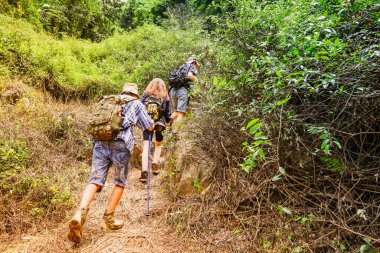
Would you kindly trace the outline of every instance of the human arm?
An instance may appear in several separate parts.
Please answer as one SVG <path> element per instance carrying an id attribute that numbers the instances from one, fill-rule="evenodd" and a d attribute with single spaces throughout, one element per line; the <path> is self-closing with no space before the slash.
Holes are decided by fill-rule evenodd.
<path id="1" fill-rule="evenodd" d="M 145 107 L 141 102 L 142 101 L 138 101 L 136 105 L 136 111 L 137 123 L 144 132 L 146 130 L 153 131 L 154 127 L 154 122 L 148 114 Z"/>
<path id="2" fill-rule="evenodd" d="M 191 63 L 188 69 L 188 74 L 187 79 L 193 81 L 198 81 L 198 78 L 196 76 L 198 73 L 197 68 L 192 64 Z"/>
<path id="3" fill-rule="evenodd" d="M 144 92 L 141 98 L 140 97 L 140 101 L 143 103 L 141 104 L 144 104 L 148 96 L 145 92 Z M 153 126 L 152 126 L 146 130 L 153 131 L 154 129 L 154 123 Z M 146 110 L 145 106 L 144 107 Z"/>
<path id="4" fill-rule="evenodd" d="M 194 74 L 194 73 L 190 71 L 188 74 L 188 77 L 187 78 L 192 81 L 196 81 L 197 83 L 198 79 Z"/>

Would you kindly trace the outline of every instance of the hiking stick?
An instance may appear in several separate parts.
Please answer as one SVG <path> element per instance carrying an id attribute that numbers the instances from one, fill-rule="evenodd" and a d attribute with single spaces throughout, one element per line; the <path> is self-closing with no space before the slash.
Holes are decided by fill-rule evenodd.
<path id="1" fill-rule="evenodd" d="M 153 130 L 151 134 L 149 134 L 148 155 L 148 170 L 147 187 L 147 209 L 146 216 L 149 216 L 150 214 L 150 175 L 151 163 L 150 158 L 151 154 L 151 144 L 153 132 Z"/>

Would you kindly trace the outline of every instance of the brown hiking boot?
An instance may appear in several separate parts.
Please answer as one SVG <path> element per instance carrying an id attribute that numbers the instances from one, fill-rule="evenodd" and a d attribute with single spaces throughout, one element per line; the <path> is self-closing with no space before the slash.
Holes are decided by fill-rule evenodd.
<path id="1" fill-rule="evenodd" d="M 86 219 L 89 209 L 87 208 L 83 208 L 78 210 L 70 221 L 69 224 L 69 228 L 70 230 L 68 235 L 68 239 L 73 242 L 76 243 L 80 243 L 82 238 L 82 229 Z"/>
<path id="2" fill-rule="evenodd" d="M 140 182 L 145 183 L 147 183 L 148 173 L 147 171 L 142 171 L 141 174 L 140 179 L 139 177 Z"/>
<path id="3" fill-rule="evenodd" d="M 113 212 L 106 214 L 108 213 L 104 213 L 102 220 L 102 226 L 101 224 L 102 229 L 107 230 L 116 230 L 120 229 L 124 226 L 124 222 L 119 220 L 115 220 L 114 217 L 114 210 Z"/>
<path id="4" fill-rule="evenodd" d="M 159 174 L 159 167 L 157 163 L 153 163 L 152 166 L 152 173 L 155 175 Z"/>

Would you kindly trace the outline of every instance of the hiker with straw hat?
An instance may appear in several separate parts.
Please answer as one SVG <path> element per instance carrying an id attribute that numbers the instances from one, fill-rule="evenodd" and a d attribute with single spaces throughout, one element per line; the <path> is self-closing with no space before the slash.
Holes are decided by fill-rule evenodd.
<path id="1" fill-rule="evenodd" d="M 141 103 L 137 85 L 132 83 L 126 83 L 123 87 L 120 97 L 126 103 L 121 112 L 122 120 L 120 131 L 115 138 L 109 141 L 102 141 L 94 139 L 92 166 L 89 182 L 83 192 L 81 201 L 77 211 L 69 223 L 69 230 L 68 239 L 78 244 L 82 238 L 82 230 L 89 208 L 90 204 L 94 198 L 96 193 L 101 191 L 105 183 L 110 166 L 113 164 L 115 168 L 114 188 L 109 198 L 102 220 L 102 229 L 111 230 L 116 230 L 122 228 L 124 224 L 123 221 L 115 220 L 114 215 L 115 210 L 122 196 L 126 182 L 128 171 L 128 165 L 131 155 L 134 143 L 133 132 L 133 126 L 137 124 L 143 130 L 148 130 L 152 131 L 154 127 L 154 122 L 147 113 L 145 106 Z"/>

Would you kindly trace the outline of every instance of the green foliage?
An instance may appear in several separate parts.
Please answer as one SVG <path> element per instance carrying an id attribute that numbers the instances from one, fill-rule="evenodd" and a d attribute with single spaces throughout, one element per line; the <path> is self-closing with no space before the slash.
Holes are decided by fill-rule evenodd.
<path id="1" fill-rule="evenodd" d="M 292 215 L 292 210 L 290 208 L 282 206 L 283 205 L 279 205 L 278 204 L 277 209 L 280 215 L 286 214 L 291 215 Z"/>
<path id="2" fill-rule="evenodd" d="M 274 182 L 278 181 L 283 179 L 283 175 L 285 175 L 286 171 L 284 170 L 286 169 L 280 166 L 279 169 L 280 174 L 278 174 L 272 177 L 271 181 Z"/>
<path id="3" fill-rule="evenodd" d="M 55 179 L 44 177 L 41 178 L 24 174 L 29 161 L 28 154 L 28 150 L 25 142 L 17 140 L 15 141 L 0 141 L 0 177 L 1 185 L 0 192 L 4 194 L 10 198 L 19 199 L 23 197 L 29 196 L 22 205 L 34 215 L 44 214 L 44 208 L 57 208 L 58 205 L 66 205 L 70 203 L 71 199 L 69 188 L 62 189 L 57 184 Z"/>
<path id="4" fill-rule="evenodd" d="M 339 248 L 339 251 L 342 252 L 346 252 L 347 250 L 347 248 L 343 242 L 340 242 L 334 239 L 334 240 L 331 241 L 331 245 L 334 247 Z"/>
<path id="5" fill-rule="evenodd" d="M 36 26 L 45 28 L 43 29 L 54 34 L 61 38 L 67 35 L 85 39 L 90 39 L 94 41 L 98 41 L 113 34 L 114 30 L 118 30 L 118 26 L 121 16 L 121 9 L 124 4 L 122 1 L 106 0 L 101 1 L 97 0 L 41 0 L 37 1 L 23 0 L 16 1 L 12 0 L 5 0 L 0 6 L 0 12 L 5 13 L 18 18 L 25 18 Z"/>
<path id="6" fill-rule="evenodd" d="M 376 206 L 366 210 L 365 216 L 352 213 L 352 206 L 363 208 L 360 203 L 378 202 L 378 198 L 353 185 L 352 179 L 369 181 L 376 185 L 372 170 L 379 167 L 379 136 L 369 132 L 378 132 L 379 118 L 374 109 L 379 107 L 377 97 L 371 99 L 372 94 L 378 94 L 379 44 L 379 6 L 373 1 L 315 0 L 237 1 L 217 1 L 222 11 L 212 17 L 214 28 L 212 33 L 215 38 L 216 51 L 211 51 L 208 59 L 217 69 L 209 69 L 207 92 L 208 113 L 215 115 L 206 121 L 222 125 L 220 128 L 209 126 L 204 135 L 207 141 L 204 146 L 211 145 L 209 152 L 223 162 L 230 180 L 249 186 L 248 190 L 218 186 L 232 198 L 240 193 L 249 195 L 264 184 L 268 186 L 255 191 L 255 201 L 266 203 L 268 209 L 280 199 L 286 199 L 286 205 L 308 209 L 308 213 L 318 214 L 319 220 L 333 220 L 338 225 L 342 218 L 347 225 L 354 220 L 363 227 L 351 228 L 376 238 L 376 230 L 371 231 L 364 227 L 369 223 L 361 216 L 374 220 L 378 219 Z M 320 226 L 313 215 L 292 215 L 297 212 L 283 206 L 278 206 L 278 211 L 308 231 Z M 264 148 L 251 144 L 252 134 L 247 135 L 248 127 L 254 132 L 264 126 L 268 144 Z M 359 197 L 360 202 L 343 203 L 344 208 L 338 208 L 335 202 L 340 202 L 342 186 Z M 256 166 L 255 175 L 240 175 L 228 169 L 235 160 L 247 172 Z M 347 248 L 350 253 L 359 245 L 338 245 L 336 250 Z M 265 162 L 259 163 L 259 148 L 265 150 Z M 328 213 L 344 212 L 344 218 L 332 217 Z M 251 118 L 261 118 L 266 124 L 261 126 Z M 324 250 L 318 242 L 310 251 Z M 243 151 L 238 153 L 235 147 L 243 142 Z M 205 136 L 213 131 L 215 142 Z M 350 233 L 344 240 L 360 237 Z M 247 127 L 238 134 L 238 125 Z M 280 172 L 279 164 L 287 166 L 286 173 L 284 168 Z M 223 121 L 219 124 L 218 118 L 223 114 Z M 224 145 L 215 152 L 219 142 Z M 309 248 L 298 246 L 298 251 Z M 332 177 L 330 171 L 339 175 Z M 221 158 L 230 155 L 225 161 Z M 217 179 L 226 179 L 224 175 Z M 248 216 L 241 215 L 242 220 Z M 236 210 L 234 205 L 230 210 Z"/>
<path id="7" fill-rule="evenodd" d="M 364 239 L 365 243 L 366 244 L 361 245 L 359 251 L 361 253 L 374 253 L 379 252 L 376 249 L 371 246 L 371 240 L 367 238 Z"/>
<path id="8" fill-rule="evenodd" d="M 188 4 L 200 12 L 206 17 L 207 21 L 207 27 L 209 31 L 215 30 L 220 19 L 224 18 L 226 15 L 227 17 L 229 12 L 233 13 L 234 9 L 234 2 L 232 1 L 218 0 L 188 0 Z"/>
<path id="9" fill-rule="evenodd" d="M 322 157 L 321 159 L 328 167 L 332 172 L 337 173 L 341 175 L 345 172 L 345 167 L 343 163 L 338 160 L 330 157 Z"/>
<path id="10" fill-rule="evenodd" d="M 7 195 L 10 199 L 22 199 L 21 205 L 25 211 L 29 211 L 33 215 L 43 215 L 47 211 L 52 211 L 64 207 L 69 207 L 73 204 L 73 200 L 69 188 L 62 188 L 62 185 L 58 183 L 56 178 L 53 178 L 29 176 L 24 175 L 23 177 L 18 176 L 14 176 L 3 180 L 3 186 L 1 190 L 2 193 Z"/>
<path id="11" fill-rule="evenodd" d="M 306 227 L 310 228 L 312 224 L 312 222 L 315 218 L 315 215 L 313 214 L 309 214 L 306 216 L 301 216 L 295 215 L 293 218 L 293 220 L 298 222 L 302 225 L 306 226 Z"/>
<path id="12" fill-rule="evenodd" d="M 26 168 L 28 161 L 28 151 L 25 142 L 17 140 L 5 141 L 0 141 L 0 179 L 5 177 L 19 172 Z"/>
<path id="13" fill-rule="evenodd" d="M 197 192 L 201 192 L 202 188 L 202 186 L 200 182 L 196 179 L 194 179 L 193 182 L 193 186 L 196 190 Z"/>
<path id="14" fill-rule="evenodd" d="M 272 247 L 272 242 L 265 237 L 262 239 L 262 247 L 266 250 L 270 250 Z"/>
<path id="15" fill-rule="evenodd" d="M 0 15 L 0 65 L 6 66 L 13 75 L 27 74 L 35 78 L 64 88 L 62 93 L 69 93 L 84 92 L 88 95 L 94 96 L 108 92 L 119 92 L 123 83 L 129 81 L 144 85 L 148 83 L 153 77 L 160 77 L 165 80 L 172 69 L 177 65 L 185 61 L 189 55 L 197 53 L 206 42 L 201 30 L 196 30 L 190 33 L 184 30 L 165 30 L 154 25 L 146 25 L 128 33 L 120 34 L 96 44 L 85 41 L 70 39 L 57 40 L 43 33 L 35 32 L 32 26 L 22 21 Z"/>
<path id="16" fill-rule="evenodd" d="M 323 127 L 320 127 L 312 126 L 308 128 L 308 132 L 312 134 L 321 134 L 319 137 L 322 141 L 320 148 L 315 149 L 315 153 L 319 153 L 317 152 L 322 151 L 326 154 L 329 155 L 331 155 L 331 149 L 332 147 L 336 147 L 338 149 L 342 149 L 342 146 L 340 142 L 334 137 L 332 137 L 330 133 Z"/>
<path id="17" fill-rule="evenodd" d="M 74 135 L 75 136 L 73 125 L 75 121 L 75 119 L 73 115 L 64 113 L 56 113 L 56 114 L 49 116 L 51 117 L 46 117 L 43 122 L 43 130 L 50 139 L 55 140 L 64 139 L 69 138 L 69 137 Z"/>
<path id="18" fill-rule="evenodd" d="M 259 130 L 265 122 L 259 122 L 260 118 L 255 118 L 248 123 L 243 131 L 247 132 L 251 135 L 253 139 L 251 143 L 245 142 L 243 144 L 243 151 L 246 151 L 248 154 L 244 160 L 244 164 L 241 164 L 242 169 L 247 172 L 251 172 L 253 168 L 257 166 L 257 161 L 261 161 L 265 159 L 265 153 L 262 147 L 269 145 L 269 143 L 266 136 Z"/>
<path id="19" fill-rule="evenodd" d="M 19 207 L 24 211 L 28 212 L 33 216 L 37 216 L 44 215 L 48 212 L 52 212 L 57 209 L 70 207 L 73 203 L 73 200 L 69 188 L 62 189 L 62 185 L 57 178 L 39 177 L 26 172 L 26 167 L 29 161 L 27 148 L 25 142 L 21 141 L 2 141 L 0 144 L 0 178 L 1 186 L 0 191 L 2 195 L 1 201 L 4 203 L 11 200 L 19 202 Z"/>
<path id="20" fill-rule="evenodd" d="M 183 3 L 186 1 L 161 0 L 129 0 L 123 7 L 121 23 L 121 27 L 126 28 L 135 28 L 143 25 L 146 23 L 156 24 L 160 24 L 162 20 L 168 18 L 166 10 L 176 4 Z"/>
<path id="21" fill-rule="evenodd" d="M 342 39 L 337 29 L 341 23 L 346 22 L 347 14 L 343 15 L 346 5 L 345 1 L 321 1 L 277 1 L 273 2 L 263 1 L 234 1 L 232 5 L 235 12 L 221 17 L 218 21 L 219 25 L 214 32 L 221 38 L 219 47 L 221 72 L 226 74 L 229 80 L 236 80 L 233 84 L 245 90 L 248 86 L 252 93 L 260 93 L 263 98 L 263 114 L 270 114 L 277 110 L 276 106 L 288 101 L 293 96 L 302 94 L 306 100 L 314 93 L 335 89 L 338 93 L 343 94 L 343 85 L 338 86 L 338 79 L 339 67 L 342 62 L 346 62 L 348 57 L 354 58 L 347 45 Z M 354 1 L 363 8 L 368 5 L 363 1 Z M 328 146 L 324 146 L 327 150 Z"/>

